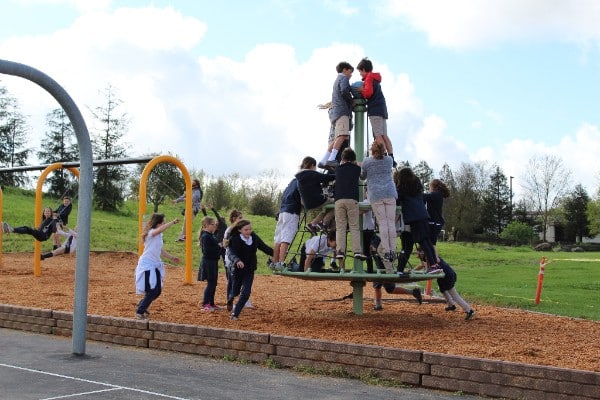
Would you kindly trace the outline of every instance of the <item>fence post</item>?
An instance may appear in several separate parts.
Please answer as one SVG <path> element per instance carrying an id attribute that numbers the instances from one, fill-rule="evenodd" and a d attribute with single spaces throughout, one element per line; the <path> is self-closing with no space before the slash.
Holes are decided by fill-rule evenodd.
<path id="1" fill-rule="evenodd" d="M 538 275 L 537 290 L 536 288 L 535 304 L 539 304 L 540 302 L 541 293 L 543 284 L 545 270 L 546 262 L 546 258 L 547 257 L 543 256 L 540 262 L 540 266 Z"/>

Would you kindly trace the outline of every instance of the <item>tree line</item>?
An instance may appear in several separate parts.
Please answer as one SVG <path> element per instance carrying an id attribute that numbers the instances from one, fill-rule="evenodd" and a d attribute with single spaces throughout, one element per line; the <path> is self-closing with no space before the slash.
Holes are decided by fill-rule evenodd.
<path id="1" fill-rule="evenodd" d="M 567 169 L 559 156 L 533 155 L 520 177 L 507 176 L 498 165 L 481 162 L 463 162 L 455 170 L 445 163 L 437 175 L 425 160 L 411 166 L 408 160 L 398 166 L 410 166 L 425 184 L 435 177 L 444 180 L 452 194 L 445 202 L 446 236 L 460 241 L 503 239 L 512 243 L 530 243 L 538 235 L 546 242 L 548 226 L 555 226 L 556 241 L 575 242 L 600 234 L 600 191 L 591 198 L 581 184 L 572 185 L 572 172 Z M 74 131 L 66 114 L 60 107 L 46 114 L 46 130 L 38 150 L 31 147 L 27 117 L 20 111 L 18 101 L 0 84 L 0 167 L 9 168 L 28 165 L 31 155 L 36 154 L 40 162 L 46 164 L 79 160 L 79 151 Z M 191 175 L 200 180 L 204 191 L 204 203 L 211 203 L 217 210 L 241 209 L 257 215 L 273 216 L 277 213 L 281 192 L 281 177 L 276 170 L 263 171 L 259 177 L 245 177 L 235 173 L 219 177 L 208 176 L 203 170 L 197 171 L 191 170 Z M 132 157 L 127 150 L 131 148 L 123 139 L 131 122 L 115 87 L 108 85 L 103 91 L 103 104 L 90 108 L 92 123 L 90 130 L 94 159 L 115 159 Z M 133 167 L 115 165 L 94 167 L 93 202 L 95 209 L 118 213 L 128 197 L 136 197 L 139 190 L 139 181 L 144 165 Z M 181 195 L 185 188 L 181 173 L 173 164 L 161 163 L 155 167 L 149 176 L 146 200 L 156 212 L 163 203 Z M 51 172 L 44 187 L 49 196 L 60 197 L 69 194 L 74 197 L 78 190 L 76 178 L 67 170 L 58 170 Z M 25 188 L 30 184 L 31 177 L 26 172 L 0 172 L 0 185 Z M 517 179 L 522 192 L 520 199 L 514 199 L 513 178 Z"/>

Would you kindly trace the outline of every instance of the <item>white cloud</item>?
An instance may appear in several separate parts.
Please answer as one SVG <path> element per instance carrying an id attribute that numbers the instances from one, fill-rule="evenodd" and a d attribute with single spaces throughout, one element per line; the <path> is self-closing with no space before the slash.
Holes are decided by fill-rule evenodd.
<path id="1" fill-rule="evenodd" d="M 415 30 L 425 32 L 431 45 L 459 49 L 482 46 L 506 41 L 555 40 L 582 43 L 600 41 L 600 26 L 596 23 L 600 17 L 600 3 L 594 0 L 573 0 L 557 1 L 537 0 L 460 0 L 450 1 L 428 0 L 415 1 L 409 0 L 388 0 L 382 15 L 405 19 Z"/>
<path id="2" fill-rule="evenodd" d="M 103 10 L 108 10 L 112 2 L 111 0 L 11 0 L 17 3 L 28 6 L 43 5 L 52 5 L 56 6 L 65 5 L 70 6 L 82 12 L 87 12 Z"/>
<path id="3" fill-rule="evenodd" d="M 524 173 L 523 169 L 534 155 L 549 154 L 560 157 L 565 165 L 572 173 L 572 185 L 581 184 L 585 187 L 590 195 L 595 194 L 599 184 L 600 168 L 593 162 L 600 151 L 600 127 L 589 124 L 584 124 L 572 135 L 567 135 L 562 138 L 559 143 L 550 144 L 528 140 L 513 140 L 498 148 L 486 147 L 480 148 L 472 158 L 476 161 L 486 161 L 499 165 L 506 176 L 515 176 L 514 185 L 515 197 L 517 198 L 521 192 L 520 187 L 520 181 Z"/>
<path id="4" fill-rule="evenodd" d="M 357 7 L 353 7 L 349 5 L 347 0 L 326 0 L 325 5 L 332 10 L 336 11 L 345 16 L 352 16 L 358 14 L 359 10 Z"/>

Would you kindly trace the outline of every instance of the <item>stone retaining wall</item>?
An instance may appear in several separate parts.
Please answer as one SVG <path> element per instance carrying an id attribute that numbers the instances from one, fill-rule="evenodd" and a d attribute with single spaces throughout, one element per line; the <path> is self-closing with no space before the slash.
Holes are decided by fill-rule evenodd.
<path id="1" fill-rule="evenodd" d="M 393 380 L 417 387 L 421 387 L 510 399 L 535 400 L 600 399 L 600 373 L 455 356 L 419 351 L 290 337 L 252 332 L 187 325 L 89 315 L 87 322 L 87 338 L 92 340 L 130 346 L 181 352 L 219 358 L 228 357 L 262 363 L 269 359 L 284 367 L 302 366 L 308 368 L 327 370 L 342 370 L 353 376 L 369 375 Z M 0 327 L 54 335 L 71 336 L 72 328 L 72 313 L 7 305 L 0 305 Z"/>

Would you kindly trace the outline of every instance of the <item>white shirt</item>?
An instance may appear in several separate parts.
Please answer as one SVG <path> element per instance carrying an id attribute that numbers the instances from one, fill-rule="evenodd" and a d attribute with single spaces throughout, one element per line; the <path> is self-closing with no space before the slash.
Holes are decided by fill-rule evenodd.
<path id="1" fill-rule="evenodd" d="M 56 233 L 62 236 L 66 237 L 65 243 L 64 241 L 62 245 L 63 247 L 67 242 L 68 241 L 70 236 L 72 236 L 72 240 L 69 249 L 70 247 L 70 254 L 74 254 L 76 250 L 77 240 L 77 232 L 69 228 L 67 232 L 64 231 L 58 228 L 57 229 Z"/>
<path id="2" fill-rule="evenodd" d="M 323 235 L 315 236 L 309 239 L 305 244 L 305 248 L 306 254 L 310 254 L 310 253 L 314 252 L 316 257 L 323 257 L 330 253 L 331 253 L 335 250 L 327 245 L 327 237 Z"/>
<path id="3" fill-rule="evenodd" d="M 164 280 L 165 272 L 164 264 L 161 259 L 161 255 L 163 243 L 163 234 L 162 232 L 154 236 L 152 234 L 155 229 L 151 229 L 148 233 L 144 245 L 144 250 L 139 260 L 135 271 L 136 287 L 136 293 L 141 294 L 145 293 L 145 271 L 152 271 L 158 268 L 161 276 L 161 285 Z M 157 283 L 156 274 L 152 273 L 150 275 L 150 287 L 155 288 Z"/>

